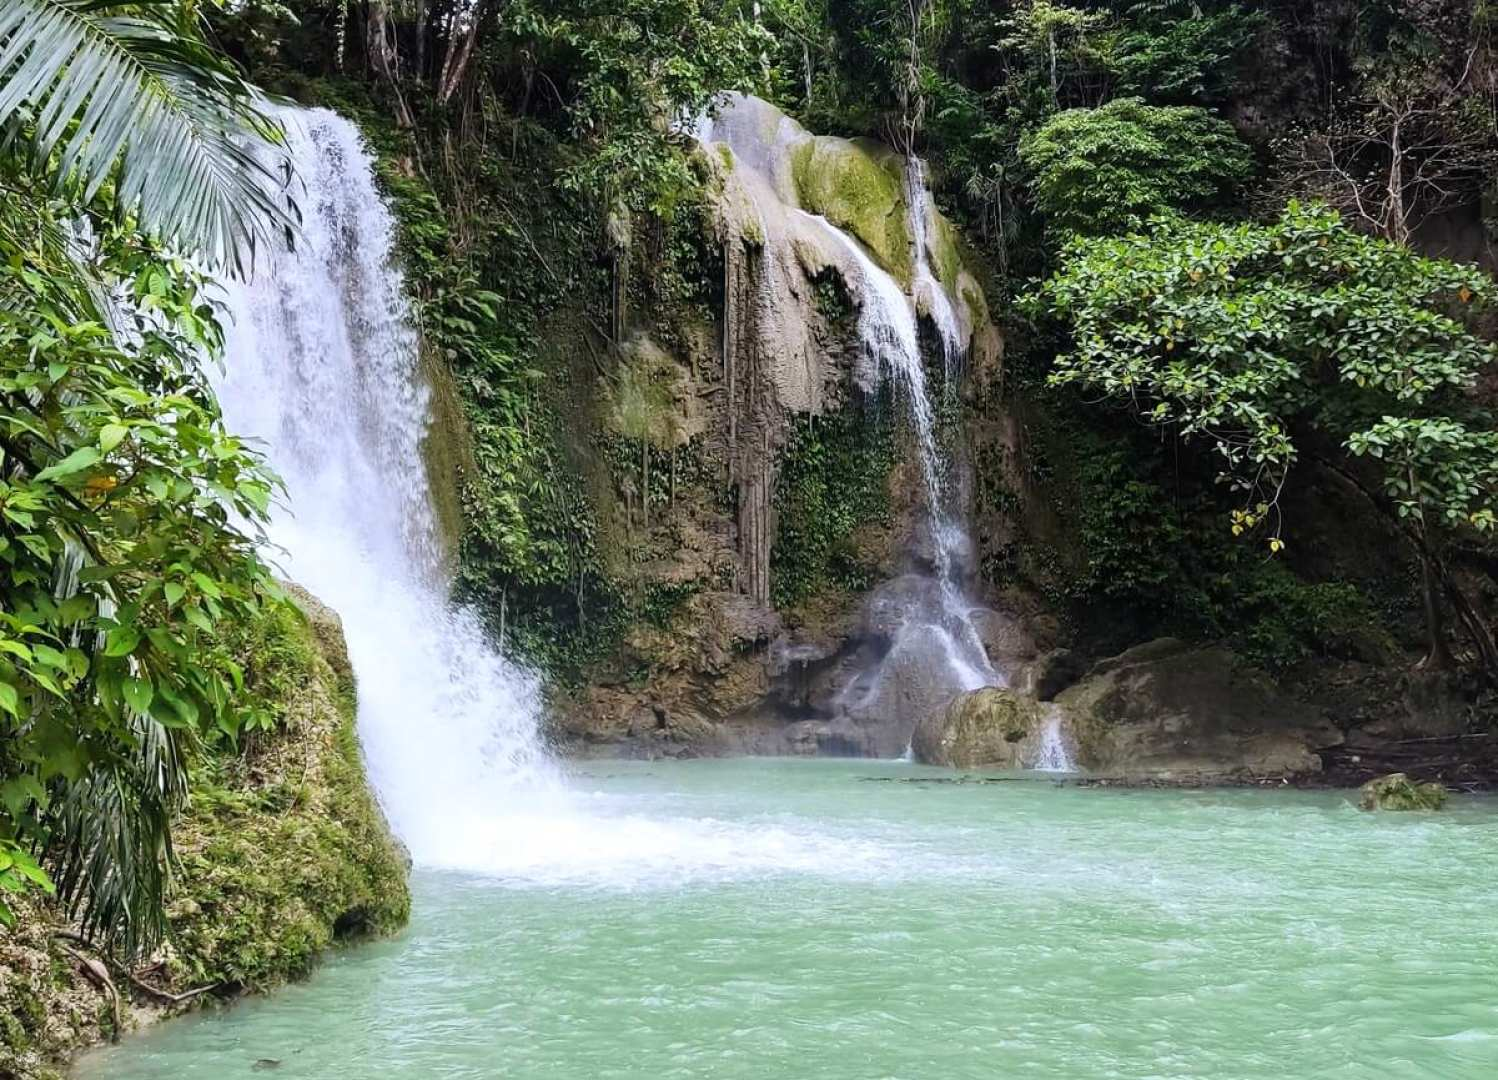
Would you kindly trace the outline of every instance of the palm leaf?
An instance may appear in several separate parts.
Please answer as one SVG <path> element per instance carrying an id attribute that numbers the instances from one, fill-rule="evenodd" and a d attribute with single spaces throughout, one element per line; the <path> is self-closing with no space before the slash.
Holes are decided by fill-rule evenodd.
<path id="1" fill-rule="evenodd" d="M 264 155 L 264 145 L 281 141 L 279 128 L 257 108 L 258 93 L 203 41 L 194 24 L 183 27 L 171 19 L 178 6 L 159 2 L 122 5 L 114 0 L 0 0 L 0 122 L 12 136 L 28 131 L 33 167 L 53 177 L 59 188 L 77 184 L 86 203 L 113 180 L 115 209 L 133 215 L 141 229 L 168 243 L 200 253 L 213 262 L 241 271 L 260 243 L 293 227 L 293 210 L 283 199 L 284 184 Z"/>
<path id="2" fill-rule="evenodd" d="M 134 717 L 136 745 L 133 753 L 95 764 L 81 780 L 67 785 L 45 818 L 49 836 L 44 855 L 65 908 L 83 934 L 130 959 L 149 951 L 161 941 L 165 928 L 165 902 L 172 864 L 171 821 L 186 800 L 188 780 L 183 747 L 177 735 L 148 716 Z"/>

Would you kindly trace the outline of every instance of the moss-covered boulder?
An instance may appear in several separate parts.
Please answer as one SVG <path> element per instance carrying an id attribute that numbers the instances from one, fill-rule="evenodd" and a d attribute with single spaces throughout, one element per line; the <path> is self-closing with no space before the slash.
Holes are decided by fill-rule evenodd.
<path id="1" fill-rule="evenodd" d="M 916 726 L 911 745 L 915 759 L 926 764 L 963 768 L 986 766 L 1019 769 L 1034 760 L 1044 716 L 1042 706 L 1032 698 L 1009 689 L 989 687 L 958 695 L 944 711 L 923 718 Z"/>
<path id="2" fill-rule="evenodd" d="M 284 607 L 239 633 L 233 645 L 242 658 L 249 684 L 269 696 L 274 727 L 248 739 L 243 754 L 208 758 L 198 769 L 188 810 L 176 828 L 175 841 L 181 867 L 174 899 L 169 906 L 170 944 L 167 970 L 176 989 L 213 983 L 235 988 L 262 989 L 306 973 L 322 951 L 341 938 L 402 927 L 409 913 L 405 855 L 390 833 L 366 781 L 354 726 L 354 687 L 336 614 L 298 589 L 299 609 Z"/>
<path id="3" fill-rule="evenodd" d="M 1096 664 L 1085 677 L 1055 699 L 1068 716 L 1082 766 L 1098 774 L 1199 781 L 1298 776 L 1322 769 L 1318 750 L 1340 744 L 1343 735 L 1319 711 L 1283 693 L 1269 677 L 1221 647 L 1194 647 L 1173 639 L 1156 639 Z"/>
<path id="4" fill-rule="evenodd" d="M 1412 781 L 1405 773 L 1393 773 L 1369 781 L 1360 788 L 1360 807 L 1366 811 L 1384 810 L 1389 811 L 1431 811 L 1441 809 L 1447 800 L 1448 794 L 1444 786 L 1438 783 Z"/>
<path id="5" fill-rule="evenodd" d="M 157 964 L 144 966 L 147 981 L 168 994 L 212 987 L 193 1003 L 241 991 L 265 989 L 306 973 L 321 952 L 341 939 L 399 929 L 409 913 L 406 857 L 390 833 L 366 782 L 354 728 L 354 687 L 338 616 L 301 590 L 291 587 L 299 607 L 279 606 L 256 622 L 231 629 L 225 642 L 243 666 L 248 687 L 267 701 L 266 724 L 233 743 L 205 747 L 193 767 L 190 802 L 173 829 L 179 865 L 168 907 L 168 935 Z M 56 903 L 25 897 L 10 902 L 20 918 L 15 928 L 0 927 L 0 1080 L 52 1080 L 72 1052 L 115 1034 L 115 1001 L 97 975 L 99 957 L 54 933 L 67 925 Z M 112 982 L 120 992 L 123 1023 L 162 1013 L 167 998 L 143 992 L 134 995 L 117 968 Z"/>

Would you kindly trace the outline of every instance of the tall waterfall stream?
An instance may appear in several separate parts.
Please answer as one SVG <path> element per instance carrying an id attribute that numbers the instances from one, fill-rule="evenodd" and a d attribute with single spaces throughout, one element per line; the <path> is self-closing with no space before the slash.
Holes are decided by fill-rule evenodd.
<path id="1" fill-rule="evenodd" d="M 297 168 L 305 189 L 300 249 L 229 293 L 232 318 L 224 376 L 217 387 L 230 428 L 259 438 L 288 490 L 270 531 L 286 574 L 340 613 L 358 683 L 359 727 L 371 777 L 393 825 L 417 859 L 443 865 L 472 861 L 474 840 L 464 822 L 500 813 L 508 800 L 556 794 L 560 779 L 539 742 L 536 680 L 495 653 L 474 615 L 447 603 L 441 544 L 422 451 L 430 420 L 429 395 L 418 369 L 418 345 L 400 274 L 392 261 L 394 222 L 375 187 L 371 162 L 353 125 L 331 112 L 286 113 Z"/>
<path id="2" fill-rule="evenodd" d="M 410 1080 L 417 1077 L 590 1080 L 862 1080 L 1009 1076 L 1069 1080 L 1417 1075 L 1477 1080 L 1498 1060 L 1498 1010 L 1472 990 L 1498 969 L 1498 939 L 1483 933 L 1498 895 L 1492 809 L 1474 799 L 1437 817 L 1363 815 L 1338 793 L 1110 791 L 1032 783 L 970 784 L 913 764 L 819 759 L 589 764 L 563 777 L 538 740 L 535 680 L 491 650 L 472 615 L 447 604 L 441 547 L 420 452 L 429 414 L 400 277 L 391 264 L 391 224 L 352 126 L 328 112 L 294 116 L 292 146 L 307 186 L 302 250 L 230 298 L 236 319 L 220 393 L 231 424 L 262 439 L 289 488 L 272 530 L 286 571 L 341 613 L 358 682 L 360 732 L 374 785 L 415 860 L 413 924 L 399 937 L 333 953 L 305 984 L 151 1028 L 80 1062 L 82 1080 Z M 931 421 L 910 299 L 845 235 L 861 268 L 860 332 L 908 393 L 934 522 L 945 520 L 940 462 L 926 452 Z M 995 678 L 966 641 L 960 575 L 941 571 L 938 610 L 918 623 L 974 682 Z M 937 562 L 966 558 L 956 526 L 936 529 Z"/>

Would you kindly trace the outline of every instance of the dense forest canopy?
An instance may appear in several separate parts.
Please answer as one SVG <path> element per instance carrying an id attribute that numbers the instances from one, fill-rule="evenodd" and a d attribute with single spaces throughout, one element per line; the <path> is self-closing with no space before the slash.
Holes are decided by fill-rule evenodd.
<path id="1" fill-rule="evenodd" d="M 89 929 L 129 953 L 156 940 L 187 760 L 274 722 L 248 698 L 223 625 L 282 601 L 254 543 L 276 482 L 253 451 L 224 428 L 202 368 L 223 340 L 205 270 L 248 274 L 268 245 L 296 244 L 298 190 L 277 159 L 278 131 L 259 88 L 355 111 L 381 149 L 425 337 L 476 406 L 469 451 L 484 481 L 466 488 L 459 584 L 532 660 L 565 669 L 588 637 L 654 602 L 621 595 L 581 491 L 566 479 L 563 410 L 549 392 L 542 318 L 577 295 L 600 300 L 573 328 L 604 373 L 633 287 L 650 303 L 711 303 L 716 258 L 699 227 L 704 169 L 694 158 L 689 124 L 729 89 L 762 95 L 816 131 L 876 137 L 930 162 L 936 195 L 990 269 L 989 291 L 1007 321 L 1011 383 L 1047 395 L 1082 425 L 1163 435 L 1197 461 L 1190 520 L 1154 496 L 1159 448 L 1098 454 L 1088 570 L 1072 599 L 1196 611 L 1207 634 L 1253 621 L 1265 660 L 1303 649 L 1301 626 L 1282 631 L 1255 607 L 1275 606 L 1311 626 L 1328 605 L 1266 562 L 1297 553 L 1284 496 L 1319 462 L 1393 523 L 1422 569 L 1428 664 L 1498 674 L 1490 611 L 1498 452 L 1492 409 L 1490 190 L 1496 156 L 1494 10 L 1486 0 L 1121 0 L 1069 3 L 1035 0 L 231 0 L 221 3 L 4 0 L 0 15 L 0 370 L 5 402 L 0 441 L 0 889 L 58 886 Z M 643 522 L 676 495 L 680 439 L 657 422 L 652 388 L 614 372 L 614 443 Z M 628 284 L 631 261 L 654 266 L 648 284 Z"/>

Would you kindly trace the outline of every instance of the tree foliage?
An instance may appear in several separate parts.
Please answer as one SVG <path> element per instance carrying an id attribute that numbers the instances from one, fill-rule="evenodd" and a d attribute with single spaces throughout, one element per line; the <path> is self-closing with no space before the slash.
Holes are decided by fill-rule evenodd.
<path id="1" fill-rule="evenodd" d="M 1158 211 L 1199 206 L 1221 196 L 1246 179 L 1252 171 L 1251 154 L 1229 125 L 1195 106 L 1151 106 L 1136 98 L 1121 98 L 1093 109 L 1072 109 L 1057 114 L 1020 144 L 1020 158 L 1032 175 L 1036 203 L 1054 224 L 1077 231 L 1099 233 L 1136 226 Z"/>
<path id="2" fill-rule="evenodd" d="M 291 212 L 277 195 L 284 182 L 262 158 L 264 143 L 279 139 L 279 131 L 257 108 L 257 94 L 203 38 L 195 5 L 168 3 L 115 3 L 96 0 L 10 0 L 0 11 L 0 125 L 27 130 L 26 154 L 35 172 L 54 178 L 53 189 L 89 205 L 109 184 L 108 202 L 118 218 L 132 216 L 140 229 L 170 244 L 236 266 L 261 243 L 292 226 Z"/>
<path id="3" fill-rule="evenodd" d="M 254 245 L 288 222 L 257 163 L 275 135 L 253 109 L 254 93 L 201 42 L 191 6 L 20 2 L 0 11 L 0 111 L 18 137 L 0 148 L 0 730 L 0 889 L 48 882 L 28 853 L 38 854 L 83 929 L 132 954 L 157 940 L 171 861 L 170 824 L 185 794 L 186 758 L 196 744 L 269 722 L 244 689 L 240 668 L 217 640 L 221 623 L 251 618 L 280 596 L 259 553 L 259 535 L 276 483 L 257 454 L 225 429 L 202 367 L 223 345 L 209 280 L 170 246 L 225 265 L 245 265 Z"/>
<path id="4" fill-rule="evenodd" d="M 1042 306 L 1063 321 L 1072 346 L 1057 358 L 1052 383 L 1079 386 L 1127 404 L 1153 423 L 1172 426 L 1189 438 L 1205 441 L 1222 463 L 1222 478 L 1241 494 L 1232 532 L 1261 537 L 1274 552 L 1286 545 L 1281 494 L 1303 454 L 1313 454 L 1358 483 L 1354 458 L 1371 463 L 1376 487 L 1431 570 L 1430 601 L 1439 584 L 1459 610 L 1487 663 L 1491 643 L 1441 567 L 1441 537 L 1462 531 L 1491 532 L 1498 498 L 1498 437 L 1489 414 L 1474 404 L 1469 392 L 1494 361 L 1494 347 L 1476 333 L 1476 311 L 1493 296 L 1493 281 L 1477 268 L 1418 256 L 1401 246 L 1355 233 L 1330 209 L 1293 205 L 1273 224 L 1223 225 L 1158 218 L 1146 235 L 1072 242 L 1062 254 L 1062 266 L 1038 294 Z M 1440 625 L 1432 613 L 1433 651 L 1439 651 Z"/>
<path id="5" fill-rule="evenodd" d="M 505 27 L 510 35 L 569 73 L 568 111 L 574 133 L 591 152 L 569 171 L 567 183 L 602 196 L 607 204 L 662 211 L 691 180 L 682 155 L 673 151 L 674 130 L 681 120 L 705 112 L 717 94 L 746 84 L 755 70 L 759 53 L 769 45 L 768 36 L 751 23 L 730 15 L 714 0 L 570 0 L 541 3 L 521 1 L 507 11 Z"/>
<path id="6" fill-rule="evenodd" d="M 1439 458 L 1466 450 L 1478 475 L 1487 475 L 1494 444 L 1464 394 L 1494 359 L 1493 347 L 1476 335 L 1471 322 L 1479 301 L 1492 299 L 1493 280 L 1474 267 L 1420 257 L 1400 247 L 1357 234 L 1326 208 L 1292 206 L 1273 224 L 1216 224 L 1157 218 L 1147 234 L 1115 239 L 1073 241 L 1064 252 L 1061 270 L 1042 287 L 1043 302 L 1067 324 L 1073 347 L 1057 359 L 1053 383 L 1083 385 L 1137 406 L 1153 422 L 1178 426 L 1185 435 L 1208 439 L 1230 477 L 1249 495 L 1251 525 L 1265 524 L 1274 540 L 1281 527 L 1256 506 L 1277 506 L 1279 491 L 1299 454 L 1298 438 L 1314 432 L 1334 440 L 1344 452 L 1383 459 L 1388 492 L 1413 499 L 1408 513 L 1432 512 L 1445 522 L 1489 529 L 1492 515 L 1482 512 L 1498 490 L 1477 491 L 1449 476 Z M 1411 467 L 1419 488 L 1407 491 Z"/>

